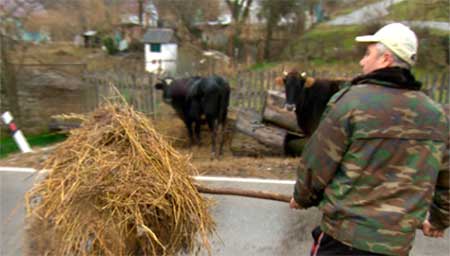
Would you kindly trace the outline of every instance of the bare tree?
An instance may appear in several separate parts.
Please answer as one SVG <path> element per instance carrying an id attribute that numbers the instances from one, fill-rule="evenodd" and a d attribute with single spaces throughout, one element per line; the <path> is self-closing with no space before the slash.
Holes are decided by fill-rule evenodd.
<path id="1" fill-rule="evenodd" d="M 262 0 L 261 3 L 261 7 L 260 16 L 265 18 L 266 22 L 266 35 L 264 41 L 264 59 L 270 59 L 271 41 L 272 43 L 273 32 L 282 18 L 290 14 L 294 14 L 297 9 L 298 5 L 301 1 L 297 0 L 284 0 L 280 1 Z"/>
<path id="2" fill-rule="evenodd" d="M 175 20 L 180 23 L 188 29 L 192 29 L 196 21 L 203 20 L 207 20 L 216 19 L 220 13 L 218 0 L 182 0 L 184 1 L 176 0 L 156 0 L 155 3 L 161 16 L 163 16 L 169 19 Z"/>
<path id="3" fill-rule="evenodd" d="M 25 23 L 26 27 L 32 30 L 37 30 L 41 27 L 47 27 L 53 39 L 58 40 L 71 40 L 74 36 L 83 32 L 89 29 L 106 32 L 111 31 L 116 23 L 119 21 L 120 5 L 114 2 L 108 3 L 106 0 L 102 1 L 80 0 L 75 1 L 71 0 L 61 0 L 48 3 L 44 3 L 47 5 L 45 14 L 38 14 L 31 16 L 30 22 Z M 47 0 L 38 0 L 42 2 Z"/>
<path id="4" fill-rule="evenodd" d="M 237 49 L 241 48 L 241 41 L 240 37 L 242 32 L 242 29 L 249 15 L 250 8 L 252 4 L 253 0 L 225 0 L 228 8 L 231 14 L 233 27 L 233 32 L 229 41 L 229 56 L 235 56 L 234 52 L 237 47 Z"/>
<path id="5" fill-rule="evenodd" d="M 138 2 L 138 11 L 139 23 L 142 27 L 143 25 L 143 13 L 144 7 L 143 9 L 144 1 L 145 0 L 137 0 Z"/>
<path id="6" fill-rule="evenodd" d="M 5 102 L 2 97 L 0 106 L 3 111 L 7 107 L 12 113 L 13 111 L 20 124 L 21 116 L 19 104 L 18 90 L 14 76 L 15 72 L 14 68 L 20 68 L 24 61 L 26 56 L 28 47 L 26 44 L 22 44 L 16 39 L 20 39 L 23 29 L 22 24 L 25 23 L 32 13 L 39 9 L 40 7 L 39 3 L 34 0 L 17 0 L 3 3 L 3 7 L 0 21 L 0 74 L 1 92 L 5 97 Z M 20 47 L 19 54 L 15 54 L 15 60 L 10 54 L 14 49 Z"/>

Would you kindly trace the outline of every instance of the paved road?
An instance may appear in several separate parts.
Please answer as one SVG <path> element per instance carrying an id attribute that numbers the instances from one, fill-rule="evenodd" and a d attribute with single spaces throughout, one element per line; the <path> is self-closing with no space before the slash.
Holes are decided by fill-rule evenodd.
<path id="1" fill-rule="evenodd" d="M 24 204 L 24 200 L 23 200 L 25 192 L 31 187 L 33 181 L 30 177 L 31 173 L 9 172 L 0 171 L 0 221 L 1 219 L 0 228 L 0 256 L 18 256 L 23 255 L 23 239 L 24 235 L 23 231 L 25 214 Z"/>
<path id="2" fill-rule="evenodd" d="M 217 223 L 217 236 L 212 238 L 213 255 L 237 256 L 244 255 L 270 256 L 275 255 L 308 255 L 311 242 L 310 230 L 319 222 L 320 214 L 315 208 L 307 210 L 296 211 L 289 209 L 288 204 L 280 202 L 231 196 L 226 196 L 206 195 L 215 199 L 217 203 L 212 209 L 212 213 Z M 24 214 L 23 195 L 31 186 L 32 178 L 28 178 L 30 173 L 16 173 L 0 171 L 0 196 L 1 216 L 0 256 L 18 256 L 23 255 L 23 235 Z M 445 239 L 435 239 L 425 238 L 418 231 L 415 245 L 411 256 L 450 256 L 449 232 L 447 230 Z M 229 187 L 257 190 L 264 190 L 287 194 L 292 192 L 292 184 L 250 183 L 223 181 L 209 181 L 205 184 L 210 186 Z M 200 255 L 207 255 L 205 251 Z"/>

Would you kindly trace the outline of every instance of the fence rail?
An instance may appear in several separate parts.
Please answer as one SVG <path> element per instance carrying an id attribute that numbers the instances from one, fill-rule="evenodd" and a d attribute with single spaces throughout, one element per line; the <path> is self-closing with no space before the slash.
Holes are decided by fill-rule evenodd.
<path id="1" fill-rule="evenodd" d="M 115 91 L 116 88 L 122 97 L 132 106 L 137 110 L 151 116 L 156 117 L 160 100 L 158 100 L 157 93 L 153 87 L 156 77 L 146 74 L 109 73 L 93 73 L 84 75 L 84 81 L 92 85 L 91 97 L 86 97 L 87 103 L 91 110 L 107 100 L 112 101 L 117 100 L 121 100 Z"/>
<path id="2" fill-rule="evenodd" d="M 270 89 L 284 90 L 281 88 L 276 88 L 275 83 L 275 77 L 282 74 L 279 72 L 269 71 L 265 72 L 249 72 L 238 74 L 235 79 L 236 81 L 234 89 L 232 93 L 232 107 L 237 108 L 251 109 L 257 111 L 262 111 L 263 106 L 265 99 L 265 92 Z M 422 91 L 434 100 L 442 104 L 450 104 L 450 80 L 449 73 L 445 72 L 440 73 L 435 73 L 417 76 L 417 80 L 422 81 Z M 319 73 L 314 71 L 310 74 L 315 77 L 340 78 L 350 78 L 355 76 L 358 74 L 342 73 Z"/>
<path id="3" fill-rule="evenodd" d="M 87 103 L 91 109 L 102 103 L 105 99 L 113 97 L 114 95 L 111 85 L 115 86 L 128 103 L 132 105 L 135 109 L 154 117 L 161 114 L 160 105 L 162 101 L 160 91 L 155 90 L 153 86 L 157 80 L 156 76 L 148 74 L 131 74 L 114 72 L 116 73 L 106 73 L 86 74 L 84 77 L 85 81 L 91 84 L 95 89 L 90 98 L 91 102 Z M 284 88 L 277 88 L 275 84 L 275 78 L 282 72 L 272 71 L 262 71 L 258 72 L 242 72 L 237 74 L 233 77 L 224 77 L 229 81 L 232 88 L 230 103 L 230 108 L 235 109 L 251 109 L 257 111 L 262 111 L 265 100 L 267 90 L 281 90 Z M 422 90 L 433 99 L 438 102 L 444 104 L 450 104 L 450 88 L 449 73 L 444 72 L 442 73 L 427 74 L 417 78 L 423 83 Z M 311 74 L 317 77 L 326 77 L 330 78 L 337 77 L 352 77 L 357 74 L 321 73 L 312 71 Z"/>

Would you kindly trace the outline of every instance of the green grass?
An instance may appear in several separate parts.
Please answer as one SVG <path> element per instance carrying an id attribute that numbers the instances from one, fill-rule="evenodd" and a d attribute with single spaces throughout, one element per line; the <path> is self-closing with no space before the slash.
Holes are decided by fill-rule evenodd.
<path id="1" fill-rule="evenodd" d="M 67 135 L 56 133 L 48 133 L 46 134 L 37 135 L 31 136 L 26 136 L 26 138 L 31 147 L 38 146 L 44 146 L 56 143 L 65 140 L 67 137 Z M 9 154 L 17 152 L 19 152 L 19 149 L 14 140 L 12 137 L 7 137 L 9 138 L 4 138 L 0 140 L 0 158 L 4 158 Z"/>
<path id="2" fill-rule="evenodd" d="M 449 22 L 450 12 L 447 0 L 430 0 L 426 1 L 422 0 L 408 0 L 397 4 L 390 7 L 389 11 L 390 11 L 389 15 L 384 18 L 391 20 L 411 20 L 434 21 L 440 21 Z"/>
<path id="3" fill-rule="evenodd" d="M 375 24 L 371 24 L 364 26 L 359 25 L 345 26 L 329 26 L 325 24 L 321 24 L 294 40 L 283 50 L 282 59 L 295 62 L 297 67 L 317 70 L 323 68 L 328 69 L 333 72 L 343 70 L 354 72 L 360 71 L 359 62 L 364 53 L 364 44 L 358 44 L 353 40 L 356 36 L 370 33 L 380 25 Z M 415 68 L 421 70 L 425 70 L 429 72 L 434 72 L 437 70 L 448 70 L 448 61 L 447 44 L 450 34 L 449 32 L 432 29 L 415 29 L 419 39 L 419 60 Z"/>
<path id="4" fill-rule="evenodd" d="M 263 62 L 261 63 L 257 63 L 250 67 L 249 70 L 252 71 L 260 71 L 272 68 L 276 66 L 277 64 L 278 63 L 270 62 Z"/>

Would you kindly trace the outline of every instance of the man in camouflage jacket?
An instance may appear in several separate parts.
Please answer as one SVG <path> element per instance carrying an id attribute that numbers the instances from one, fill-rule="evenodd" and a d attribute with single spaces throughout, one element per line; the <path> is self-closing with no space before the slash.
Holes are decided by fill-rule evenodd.
<path id="1" fill-rule="evenodd" d="M 324 213 L 320 226 L 313 231 L 315 242 L 310 255 L 408 255 L 415 236 L 416 229 L 422 227 L 426 236 L 440 237 L 449 225 L 449 120 L 440 106 L 420 91 L 421 84 L 411 75 L 410 68 L 415 62 L 417 47 L 417 38 L 409 28 L 399 23 L 395 23 L 384 26 L 375 35 L 356 37 L 357 42 L 367 42 L 367 52 L 360 62 L 364 74 L 352 80 L 351 86 L 336 93 L 331 99 L 320 125 L 307 144 L 302 155 L 293 196 L 290 204 L 291 208 L 305 208 L 316 206 Z"/>

